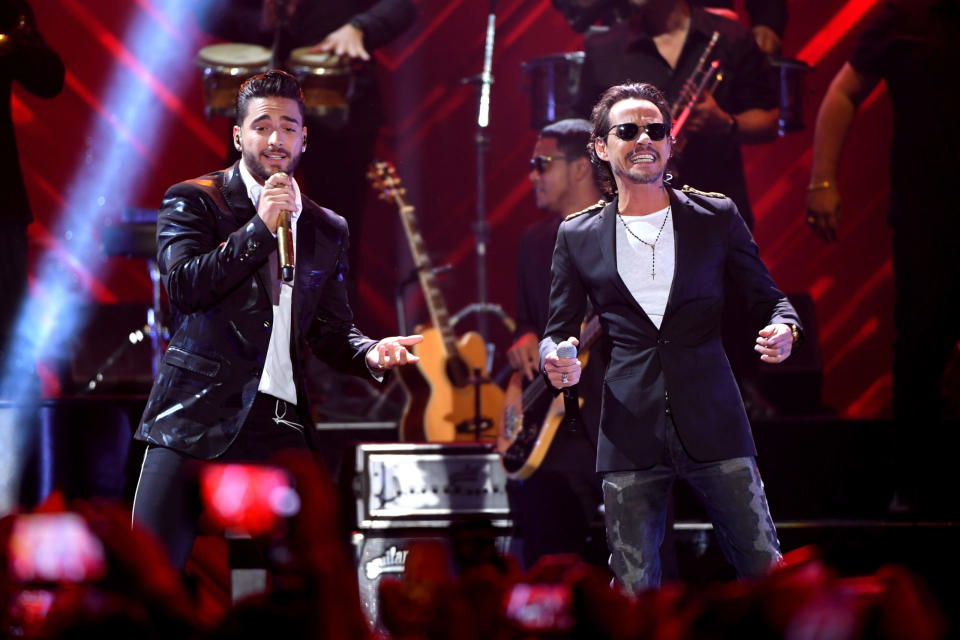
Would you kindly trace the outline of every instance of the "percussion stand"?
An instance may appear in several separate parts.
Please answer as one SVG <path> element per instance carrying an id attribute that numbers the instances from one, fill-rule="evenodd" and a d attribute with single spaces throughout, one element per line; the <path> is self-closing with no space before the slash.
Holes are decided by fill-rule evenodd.
<path id="1" fill-rule="evenodd" d="M 274 36 L 271 52 L 270 65 L 272 69 L 281 69 L 282 61 L 280 58 L 280 48 L 283 31 L 286 29 L 288 23 L 287 4 L 287 0 L 275 0 L 274 6 L 276 14 Z"/>
<path id="2" fill-rule="evenodd" d="M 479 85 L 477 129 L 474 141 L 476 145 L 476 182 L 477 186 L 476 205 L 476 221 L 474 227 L 476 247 L 477 271 L 477 303 L 469 306 L 470 312 L 477 312 L 477 329 L 484 341 L 487 353 L 487 370 L 492 366 L 494 346 L 490 340 L 486 313 L 492 311 L 487 300 L 487 277 L 486 258 L 489 235 L 489 226 L 486 220 L 485 185 L 485 154 L 489 146 L 488 134 L 490 97 L 493 78 L 491 71 L 495 31 L 496 16 L 495 12 L 496 0 L 491 0 L 487 24 L 483 63 L 483 70 L 480 75 L 464 78 L 461 82 Z"/>

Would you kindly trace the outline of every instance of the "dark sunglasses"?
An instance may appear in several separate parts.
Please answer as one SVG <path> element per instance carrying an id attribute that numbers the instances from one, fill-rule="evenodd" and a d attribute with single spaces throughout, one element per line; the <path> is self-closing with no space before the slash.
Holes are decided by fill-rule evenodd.
<path id="1" fill-rule="evenodd" d="M 608 137 L 612 131 L 620 140 L 629 142 L 634 140 L 640 135 L 641 127 L 635 123 L 624 123 L 611 127 L 607 133 Z M 652 141 L 658 141 L 663 140 L 667 133 L 666 125 L 663 123 L 651 122 L 643 126 L 643 129 Z"/>
<path id="2" fill-rule="evenodd" d="M 558 160 L 569 160 L 569 158 L 565 156 L 557 156 L 537 155 L 530 159 L 530 168 L 539 174 L 543 174 L 544 172 L 551 163 Z"/>

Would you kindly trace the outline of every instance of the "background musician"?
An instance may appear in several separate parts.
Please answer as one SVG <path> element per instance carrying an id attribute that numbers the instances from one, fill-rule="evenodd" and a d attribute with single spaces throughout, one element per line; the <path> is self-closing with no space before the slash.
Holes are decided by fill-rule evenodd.
<path id="1" fill-rule="evenodd" d="M 768 55 L 780 55 L 782 40 L 788 19 L 787 0 L 745 0 L 745 9 L 750 21 L 751 30 L 760 49 Z M 715 9 L 724 9 L 732 12 L 735 4 L 734 0 L 693 0 L 693 4 Z"/>
<path id="2" fill-rule="evenodd" d="M 602 340 L 590 349 L 591 359 L 579 388 L 584 404 L 579 415 L 582 427 L 560 426 L 540 467 L 528 479 L 509 481 L 508 488 L 514 532 L 524 566 L 529 568 L 545 553 L 574 553 L 584 557 L 590 525 L 597 517 L 602 498 L 598 476 L 594 470 L 602 372 L 605 359 Z M 602 200 L 602 192 L 586 151 L 591 129 L 588 120 L 566 119 L 542 128 L 533 150 L 529 177 L 532 183 L 537 207 L 551 216 L 526 230 L 520 238 L 518 256 L 518 290 L 516 339 L 506 354 L 517 375 L 528 381 L 538 375 L 539 363 L 538 345 L 546 324 L 549 301 L 550 265 L 558 227 L 565 216 L 595 205 Z"/>
<path id="3" fill-rule="evenodd" d="M 788 17 L 788 13 L 786 0 L 745 0 L 745 8 L 758 46 L 769 55 L 778 55 Z M 582 32 L 595 23 L 611 24 L 620 20 L 629 14 L 629 0 L 552 0 L 552 4 L 566 17 L 575 31 Z M 727 11 L 733 13 L 734 5 L 733 0 L 694 0 L 694 4 Z"/>
<path id="4" fill-rule="evenodd" d="M 892 512 L 936 517 L 956 516 L 955 500 L 945 499 L 941 492 L 951 482 L 943 475 L 950 467 L 947 459 L 958 440 L 957 371 L 947 363 L 956 356 L 960 334 L 960 262 L 955 246 L 960 224 L 949 187 L 960 171 L 960 132 L 954 111 L 960 102 L 960 4 L 955 0 L 899 0 L 888 3 L 863 35 L 853 55 L 833 79 L 818 112 L 814 136 L 812 168 L 807 196 L 807 224 L 827 242 L 836 242 L 841 232 L 841 188 L 843 146 L 861 104 L 883 80 L 893 109 L 888 221 L 893 230 L 894 324 L 896 330 L 893 369 L 895 493 L 889 507 Z"/>
<path id="5" fill-rule="evenodd" d="M 313 144 L 322 149 L 336 149 L 337 153 L 316 153 L 306 156 L 301 165 L 301 176 L 308 192 L 348 220 L 353 240 L 350 249 L 350 258 L 355 270 L 360 254 L 363 204 L 367 186 L 365 176 L 384 115 L 372 52 L 395 38 L 413 23 L 416 13 L 412 0 L 339 0 L 335 2 L 311 0 L 214 0 L 209 3 L 203 18 L 204 27 L 210 33 L 233 42 L 252 43 L 270 47 L 277 40 L 275 58 L 281 66 L 285 66 L 292 50 L 302 46 L 342 56 L 353 72 L 353 91 L 349 99 L 349 114 L 345 123 L 335 118 L 307 118 Z"/>

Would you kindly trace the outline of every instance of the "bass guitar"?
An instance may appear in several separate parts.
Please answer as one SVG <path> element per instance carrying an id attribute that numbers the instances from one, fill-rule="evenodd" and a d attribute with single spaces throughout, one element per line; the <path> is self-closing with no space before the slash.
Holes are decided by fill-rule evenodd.
<path id="1" fill-rule="evenodd" d="M 537 375 L 524 389 L 522 372 L 514 372 L 509 380 L 505 395 L 505 409 L 502 429 L 498 432 L 497 447 L 508 476 L 513 479 L 527 479 L 541 466 L 558 430 L 566 417 L 563 394 L 552 396 L 550 388 L 542 375 Z M 598 316 L 594 316 L 582 326 L 578 357 L 582 366 L 586 366 L 590 348 L 603 333 Z"/>
<path id="2" fill-rule="evenodd" d="M 400 426 L 400 440 L 407 441 L 451 442 L 456 441 L 494 441 L 502 419 L 504 396 L 503 391 L 489 380 L 486 364 L 486 348 L 482 337 L 477 332 L 468 332 L 458 340 L 455 335 L 447 308 L 421 234 L 414 207 L 406 201 L 406 192 L 394 167 L 389 162 L 375 161 L 367 175 L 382 200 L 391 201 L 397 206 L 428 308 L 432 326 L 418 328 L 424 339 L 412 349 L 420 358 L 419 367 L 401 367 L 394 370 L 409 393 Z"/>

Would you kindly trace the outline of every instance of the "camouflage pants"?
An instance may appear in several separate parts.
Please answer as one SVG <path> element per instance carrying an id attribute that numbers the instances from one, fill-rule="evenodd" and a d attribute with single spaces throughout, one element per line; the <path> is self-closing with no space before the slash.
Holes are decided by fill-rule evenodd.
<path id="1" fill-rule="evenodd" d="M 704 463 L 694 461 L 685 452 L 671 423 L 668 428 L 663 459 L 653 467 L 642 470 L 605 473 L 602 482 L 608 545 L 611 551 L 609 565 L 618 581 L 628 590 L 634 592 L 660 585 L 660 548 L 663 538 L 668 503 L 673 483 L 678 477 L 686 480 L 705 507 L 722 551 L 741 577 L 761 575 L 781 560 L 780 547 L 755 459 L 744 457 Z"/>

